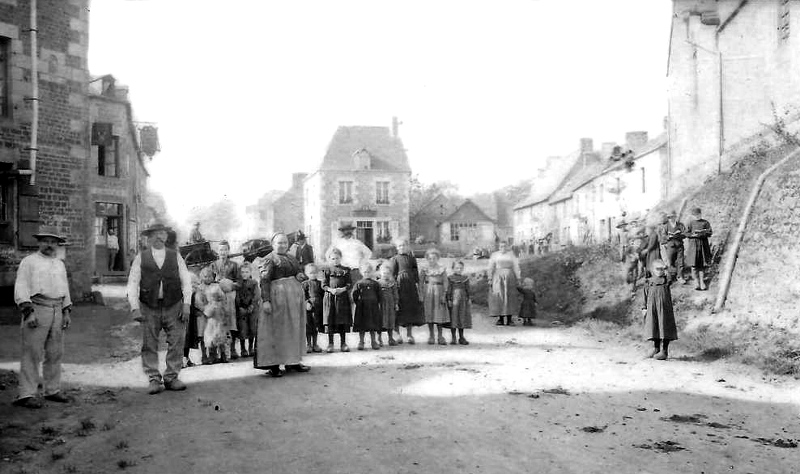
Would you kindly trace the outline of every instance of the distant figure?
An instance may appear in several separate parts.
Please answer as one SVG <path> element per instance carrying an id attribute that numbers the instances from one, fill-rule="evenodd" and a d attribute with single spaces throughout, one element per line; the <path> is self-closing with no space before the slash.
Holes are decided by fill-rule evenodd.
<path id="1" fill-rule="evenodd" d="M 195 222 L 194 226 L 190 234 L 189 241 L 189 243 L 197 243 L 205 241 L 204 237 L 202 235 L 199 230 L 200 226 L 200 222 Z"/>
<path id="2" fill-rule="evenodd" d="M 109 228 L 107 232 L 106 240 L 107 254 L 107 266 L 109 271 L 114 270 L 115 263 L 117 255 L 120 249 L 118 237 L 117 237 L 114 229 Z"/>
<path id="3" fill-rule="evenodd" d="M 619 248 L 620 261 L 625 263 L 625 259 L 628 252 L 629 238 L 629 225 L 625 218 L 627 213 L 623 212 L 621 218 L 621 222 L 615 227 L 618 229 L 617 236 L 617 241 Z"/>
<path id="4" fill-rule="evenodd" d="M 523 326 L 534 326 L 533 321 L 536 317 L 536 307 L 537 301 L 534 286 L 534 280 L 529 277 L 523 280 L 522 285 L 517 288 L 521 296 L 520 316 L 523 320 Z"/>
<path id="5" fill-rule="evenodd" d="M 692 278 L 697 282 L 695 289 L 701 291 L 708 290 L 705 281 L 705 268 L 711 264 L 711 252 L 709 242 L 709 238 L 712 234 L 712 229 L 710 223 L 701 217 L 701 208 L 694 208 L 691 212 L 692 216 L 686 230 L 688 241 L 686 248 L 685 263 L 691 267 Z"/>
<path id="6" fill-rule="evenodd" d="M 662 259 L 668 266 L 668 273 L 672 281 L 678 280 L 683 285 L 685 282 L 683 274 L 684 266 L 684 241 L 686 229 L 683 223 L 678 221 L 676 211 L 672 211 L 667 215 L 668 221 L 660 228 L 661 232 L 659 239 L 662 244 L 664 252 Z"/>
<path id="7" fill-rule="evenodd" d="M 306 237 L 303 232 L 298 230 L 296 233 L 296 241 L 290 248 L 288 252 L 291 255 L 297 260 L 301 268 L 305 269 L 306 265 L 314 263 L 314 256 L 313 247 L 307 243 Z"/>

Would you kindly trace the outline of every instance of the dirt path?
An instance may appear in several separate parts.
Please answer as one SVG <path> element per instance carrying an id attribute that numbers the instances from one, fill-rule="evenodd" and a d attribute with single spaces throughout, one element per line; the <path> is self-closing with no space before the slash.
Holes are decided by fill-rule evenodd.
<path id="1" fill-rule="evenodd" d="M 556 473 L 793 472 L 800 461 L 800 382 L 792 380 L 765 380 L 754 370 L 718 362 L 712 364 L 675 360 L 660 362 L 641 358 L 644 348 L 610 340 L 598 341 L 577 330 L 548 327 L 494 327 L 480 315 L 469 346 L 404 346 L 373 351 L 312 355 L 304 361 L 313 367 L 312 372 L 273 380 L 252 369 L 251 361 L 187 369 L 181 376 L 191 386 L 187 392 L 147 396 L 138 359 L 114 364 L 67 364 L 64 375 L 78 401 L 70 406 L 26 412 L 9 406 L 13 390 L 0 390 L 0 416 L 2 420 L 0 472 L 174 472 L 295 473 L 552 472 Z M 0 368 L 16 368 L 15 363 L 1 363 Z"/>

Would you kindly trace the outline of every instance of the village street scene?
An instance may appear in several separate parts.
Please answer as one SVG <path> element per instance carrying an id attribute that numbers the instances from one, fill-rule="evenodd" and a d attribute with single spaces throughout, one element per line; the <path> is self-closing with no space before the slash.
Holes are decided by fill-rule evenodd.
<path id="1" fill-rule="evenodd" d="M 424 473 L 792 473 L 800 471 L 800 54 L 800 0 L 659 0 L 458 2 L 187 0 L 0 0 L 0 473 Z"/>

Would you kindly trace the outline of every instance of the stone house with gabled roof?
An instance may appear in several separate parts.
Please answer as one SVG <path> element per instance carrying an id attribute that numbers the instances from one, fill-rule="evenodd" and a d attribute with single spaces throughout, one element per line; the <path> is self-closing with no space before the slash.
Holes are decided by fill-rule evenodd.
<path id="1" fill-rule="evenodd" d="M 456 210 L 442 221 L 439 227 L 439 234 L 438 244 L 441 250 L 451 253 L 469 253 L 476 247 L 486 247 L 494 250 L 496 238 L 498 238 L 496 227 L 497 219 L 489 216 L 483 209 L 470 199 L 466 199 Z"/>
<path id="2" fill-rule="evenodd" d="M 409 215 L 411 170 L 406 153 L 398 133 L 398 122 L 394 117 L 392 127 L 370 126 L 340 126 L 333 136 L 320 166 L 306 177 L 304 184 L 304 230 L 310 243 L 317 248 L 320 258 L 325 258 L 322 254 L 338 236 L 338 228 L 348 222 L 356 227 L 356 237 L 372 249 L 399 236 L 409 236 Z"/>

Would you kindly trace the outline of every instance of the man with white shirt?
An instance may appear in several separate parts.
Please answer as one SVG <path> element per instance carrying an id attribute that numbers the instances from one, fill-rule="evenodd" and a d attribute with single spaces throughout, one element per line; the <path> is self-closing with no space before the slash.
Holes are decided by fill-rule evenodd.
<path id="1" fill-rule="evenodd" d="M 119 244 L 118 238 L 114 229 L 109 228 L 107 234 L 107 256 L 108 270 L 113 271 L 114 269 L 116 257 L 120 249 Z"/>
<path id="2" fill-rule="evenodd" d="M 342 252 L 341 265 L 351 268 L 351 281 L 354 284 L 361 279 L 360 266 L 371 258 L 373 252 L 362 242 L 353 236 L 353 232 L 356 228 L 352 224 L 352 222 L 345 222 L 339 228 L 340 238 L 336 239 L 328 250 L 325 255 L 327 256 L 332 248 L 337 248 Z"/>
<path id="3" fill-rule="evenodd" d="M 181 255 L 175 250 L 165 247 L 171 229 L 157 222 L 142 233 L 148 238 L 149 248 L 137 255 L 132 263 L 128 280 L 128 298 L 133 319 L 141 323 L 143 328 L 142 364 L 149 381 L 149 394 L 157 394 L 165 389 L 174 391 L 185 390 L 187 386 L 177 378 L 181 369 L 185 335 L 185 324 L 189 316 L 192 290 L 190 273 Z M 168 348 L 166 359 L 166 368 L 163 377 L 158 368 L 158 352 L 159 335 L 162 329 L 166 332 Z"/>
<path id="4" fill-rule="evenodd" d="M 38 240 L 39 250 L 23 259 L 18 267 L 14 291 L 15 301 L 22 314 L 22 355 L 20 364 L 19 393 L 14 405 L 29 408 L 41 408 L 44 404 L 38 397 L 42 377 L 39 372 L 39 365 L 42 361 L 44 399 L 61 403 L 70 401 L 60 391 L 61 369 L 61 360 L 63 352 L 63 331 L 69 327 L 70 323 L 71 302 L 65 265 L 56 255 L 57 247 L 66 241 L 53 229 L 42 227 L 39 233 L 33 235 Z"/>

